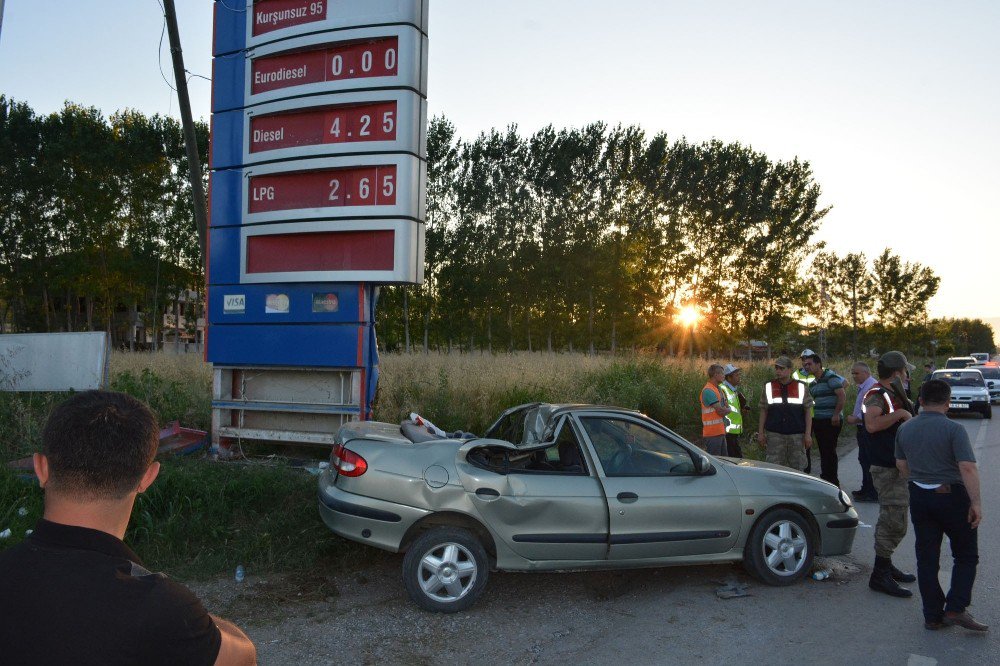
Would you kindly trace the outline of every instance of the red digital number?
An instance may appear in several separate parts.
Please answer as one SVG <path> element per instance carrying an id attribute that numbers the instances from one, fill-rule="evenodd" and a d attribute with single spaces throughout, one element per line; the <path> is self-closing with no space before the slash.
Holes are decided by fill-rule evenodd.
<path id="1" fill-rule="evenodd" d="M 250 213 L 255 213 L 308 208 L 326 208 L 348 206 L 395 205 L 397 185 L 395 164 L 375 167 L 360 167 L 299 173 L 265 175 L 250 177 L 248 209 Z"/>

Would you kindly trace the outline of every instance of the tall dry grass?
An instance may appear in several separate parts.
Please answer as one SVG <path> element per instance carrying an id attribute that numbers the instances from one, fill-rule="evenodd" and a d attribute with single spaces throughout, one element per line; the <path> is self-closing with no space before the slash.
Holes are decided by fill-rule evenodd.
<path id="1" fill-rule="evenodd" d="M 706 379 L 707 361 L 638 354 L 616 356 L 537 352 L 518 352 L 511 354 L 382 354 L 380 361 L 380 379 L 373 413 L 376 420 L 398 422 L 411 412 L 420 413 L 445 429 L 482 432 L 501 412 L 511 406 L 532 401 L 605 404 L 639 410 L 692 440 L 700 436 L 698 394 Z M 161 422 L 180 420 L 183 425 L 203 429 L 210 428 L 212 367 L 195 354 L 182 355 L 114 352 L 111 359 L 111 389 L 129 393 L 149 403 Z M 0 454 L 22 454 L 36 449 L 45 415 L 65 394 L 0 394 Z M 744 370 L 743 388 L 754 409 L 747 422 L 750 433 L 756 429 L 756 404 L 765 382 L 772 377 L 771 361 L 737 362 Z M 851 360 L 835 358 L 830 367 L 847 377 Z M 848 406 L 853 405 L 854 387 L 848 388 Z"/>

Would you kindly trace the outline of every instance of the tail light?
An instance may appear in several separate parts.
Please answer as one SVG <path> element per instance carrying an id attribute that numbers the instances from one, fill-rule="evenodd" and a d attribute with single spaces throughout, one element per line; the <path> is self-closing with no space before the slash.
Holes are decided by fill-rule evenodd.
<path id="1" fill-rule="evenodd" d="M 341 444 L 336 444 L 332 452 L 331 459 L 331 465 L 338 470 L 339 474 L 348 477 L 356 477 L 360 476 L 366 472 L 368 466 L 366 460 L 356 453 L 348 449 Z"/>

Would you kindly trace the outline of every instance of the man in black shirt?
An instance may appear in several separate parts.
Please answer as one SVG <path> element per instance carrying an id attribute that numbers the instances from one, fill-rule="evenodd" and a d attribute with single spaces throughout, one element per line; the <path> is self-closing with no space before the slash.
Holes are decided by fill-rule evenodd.
<path id="1" fill-rule="evenodd" d="M 209 614 L 192 592 L 162 575 L 149 572 L 122 541 L 136 496 L 153 484 L 160 467 L 154 460 L 157 446 L 156 422 L 147 407 L 128 395 L 99 391 L 78 393 L 53 411 L 44 429 L 42 451 L 34 455 L 34 469 L 45 494 L 44 516 L 28 539 L 0 554 L 0 603 L 3 619 L 0 623 L 0 660 L 5 664 L 254 664 L 257 658 L 252 642 L 235 625 Z"/>

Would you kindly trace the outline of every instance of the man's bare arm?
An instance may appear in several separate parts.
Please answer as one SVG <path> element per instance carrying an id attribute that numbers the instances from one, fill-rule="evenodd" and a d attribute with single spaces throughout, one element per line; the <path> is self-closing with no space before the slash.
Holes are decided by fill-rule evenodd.
<path id="1" fill-rule="evenodd" d="M 879 407 L 869 407 L 864 415 L 864 421 L 866 429 L 869 433 L 875 433 L 887 429 L 897 422 L 907 420 L 912 416 L 907 410 L 899 409 L 884 415 Z"/>
<path id="2" fill-rule="evenodd" d="M 834 391 L 837 401 L 833 416 L 831 420 L 833 425 L 840 425 L 843 411 L 846 402 L 846 392 L 844 388 L 839 388 Z"/>
<path id="3" fill-rule="evenodd" d="M 896 459 L 896 466 L 900 474 L 903 479 L 908 479 L 910 474 L 909 466 L 907 461 L 902 459 Z"/>
<path id="4" fill-rule="evenodd" d="M 254 666 L 257 662 L 256 648 L 247 635 L 234 624 L 215 615 L 210 615 L 219 629 L 222 637 L 219 653 L 215 662 L 215 666 Z"/>
<path id="5" fill-rule="evenodd" d="M 973 528 L 977 528 L 981 522 L 982 514 L 980 495 L 980 484 L 977 466 L 975 462 L 961 461 L 958 463 L 963 482 L 970 498 L 970 506 L 968 518 L 969 522 Z"/>

